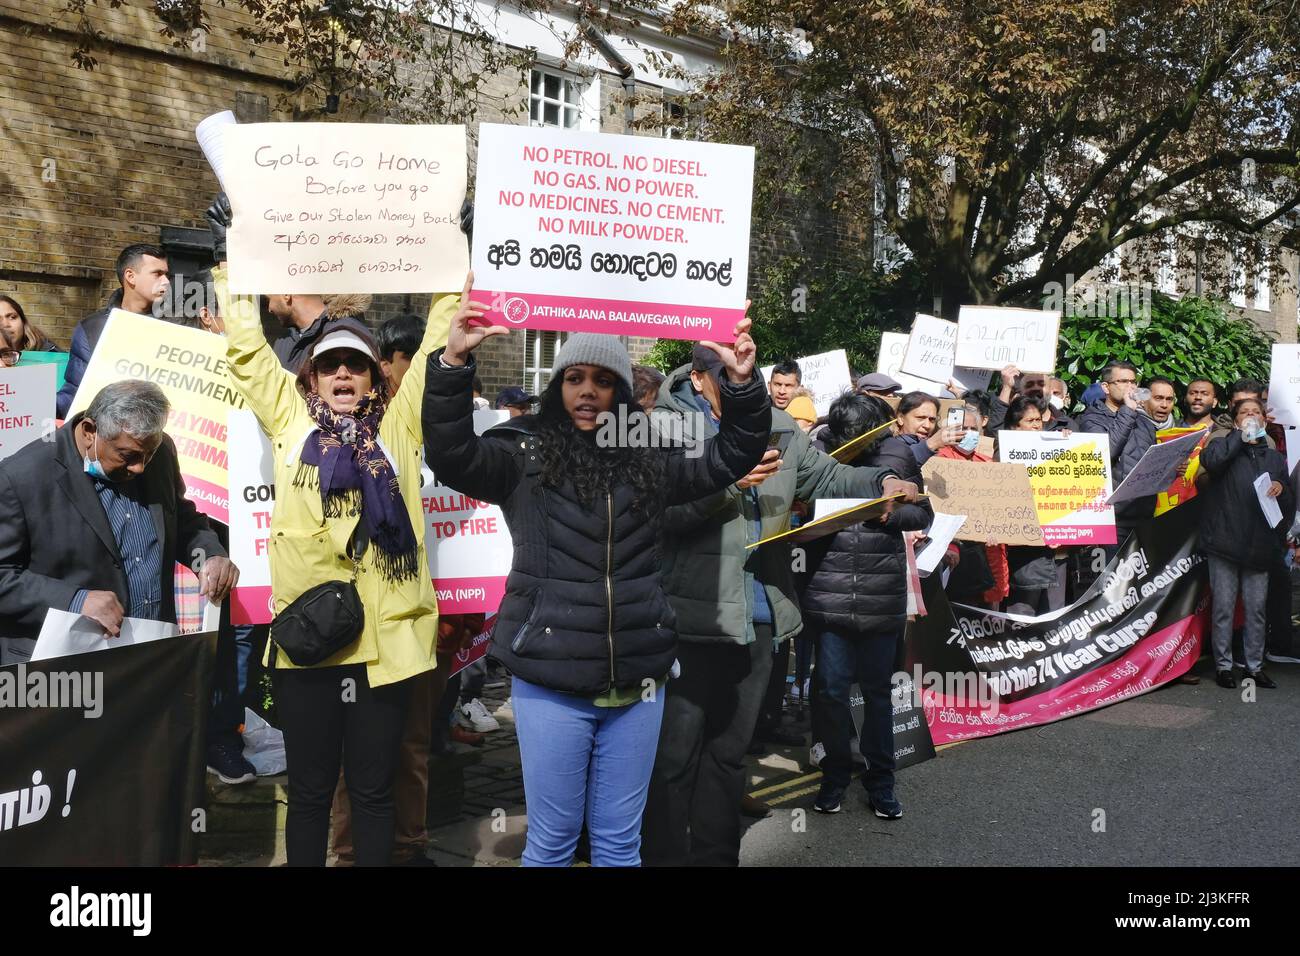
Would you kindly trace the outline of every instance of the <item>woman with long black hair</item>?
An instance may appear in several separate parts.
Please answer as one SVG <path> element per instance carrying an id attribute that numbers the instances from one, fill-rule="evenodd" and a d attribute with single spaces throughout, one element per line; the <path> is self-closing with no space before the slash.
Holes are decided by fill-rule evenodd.
<path id="1" fill-rule="evenodd" d="M 613 336 L 575 333 L 560 348 L 537 414 L 515 418 L 476 438 L 471 421 L 474 350 L 487 337 L 508 333 L 506 327 L 474 325 L 488 307 L 473 302 L 454 319 L 445 350 L 430 357 L 422 419 L 429 464 L 443 483 L 474 498 L 501 504 L 514 542 L 514 559 L 494 633 L 492 654 L 513 672 L 513 697 L 529 820 L 524 865 L 569 865 L 585 816 L 593 865 L 639 865 L 641 823 L 663 710 L 663 685 L 675 661 L 674 613 L 659 583 L 659 526 L 664 507 L 709 495 L 748 474 L 764 454 L 771 423 L 770 404 L 761 379 L 753 376 L 755 349 L 746 318 L 736 326 L 734 348 L 703 343 L 718 353 L 726 367 L 720 432 L 704 443 L 664 449 L 634 399 L 631 362 L 624 346 Z"/>

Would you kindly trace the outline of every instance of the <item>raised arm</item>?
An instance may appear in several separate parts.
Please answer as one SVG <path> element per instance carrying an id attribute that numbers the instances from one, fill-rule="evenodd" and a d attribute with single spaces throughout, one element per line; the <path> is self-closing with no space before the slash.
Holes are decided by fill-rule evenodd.
<path id="1" fill-rule="evenodd" d="M 303 400 L 297 390 L 293 375 L 283 368 L 263 334 L 256 300 L 251 295 L 230 295 L 227 269 L 222 264 L 212 271 L 218 306 L 226 328 L 227 360 L 230 379 L 258 420 L 264 432 L 269 436 L 277 435 L 290 424 Z"/>
<path id="2" fill-rule="evenodd" d="M 387 411 L 387 416 L 395 416 L 412 441 L 417 444 L 423 441 L 421 418 L 429 356 L 446 345 L 451 321 L 461 302 L 461 296 L 454 293 L 436 295 L 431 304 L 422 341 L 416 355 L 412 357 L 410 365 Z"/>
<path id="3" fill-rule="evenodd" d="M 687 503 L 711 495 L 748 474 L 764 455 L 771 426 L 771 407 L 767 391 L 760 379 L 756 376 L 740 386 L 727 379 L 721 383 L 722 414 L 718 434 L 704 441 L 702 454 L 695 454 L 698 448 L 673 449 L 669 454 L 667 474 L 667 499 L 670 504 Z"/>

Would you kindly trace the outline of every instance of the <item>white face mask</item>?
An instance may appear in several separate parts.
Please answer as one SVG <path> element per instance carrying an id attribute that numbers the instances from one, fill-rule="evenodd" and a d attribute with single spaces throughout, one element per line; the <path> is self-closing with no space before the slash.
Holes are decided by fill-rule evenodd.
<path id="1" fill-rule="evenodd" d="M 1064 401 L 1060 396 L 1053 394 L 1048 398 L 1049 405 L 1056 410 L 1063 410 L 1064 406 Z"/>

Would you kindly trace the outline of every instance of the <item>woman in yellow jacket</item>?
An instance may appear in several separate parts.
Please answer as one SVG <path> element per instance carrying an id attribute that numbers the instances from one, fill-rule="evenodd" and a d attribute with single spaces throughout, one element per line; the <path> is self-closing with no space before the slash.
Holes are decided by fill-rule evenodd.
<path id="1" fill-rule="evenodd" d="M 269 556 L 275 612 L 279 614 L 305 591 L 328 580 L 354 580 L 364 609 L 364 628 L 356 641 L 318 665 L 298 669 L 280 653 L 272 664 L 277 713 L 285 738 L 289 785 L 286 843 L 289 865 L 324 865 L 331 803 L 342 763 L 352 805 L 356 864 L 387 865 L 394 838 L 393 780 L 407 703 L 408 679 L 434 668 L 437 613 L 424 545 L 421 490 L 421 406 L 428 355 L 445 344 L 450 321 L 461 300 L 454 294 L 435 297 L 419 352 L 396 393 L 389 397 L 369 332 L 359 323 L 331 322 L 297 377 L 283 369 L 263 334 L 254 298 L 230 295 L 224 263 L 212 273 L 226 332 L 229 376 L 271 442 L 274 458 L 275 502 L 270 529 Z"/>

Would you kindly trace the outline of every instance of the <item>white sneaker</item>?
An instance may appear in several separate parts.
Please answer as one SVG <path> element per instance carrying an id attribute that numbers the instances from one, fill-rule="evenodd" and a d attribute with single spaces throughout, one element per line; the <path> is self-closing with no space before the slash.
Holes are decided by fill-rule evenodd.
<path id="1" fill-rule="evenodd" d="M 475 698 L 468 703 L 460 707 L 459 723 L 466 728 L 478 733 L 488 733 L 500 729 L 500 724 L 487 710 L 479 699 Z"/>

